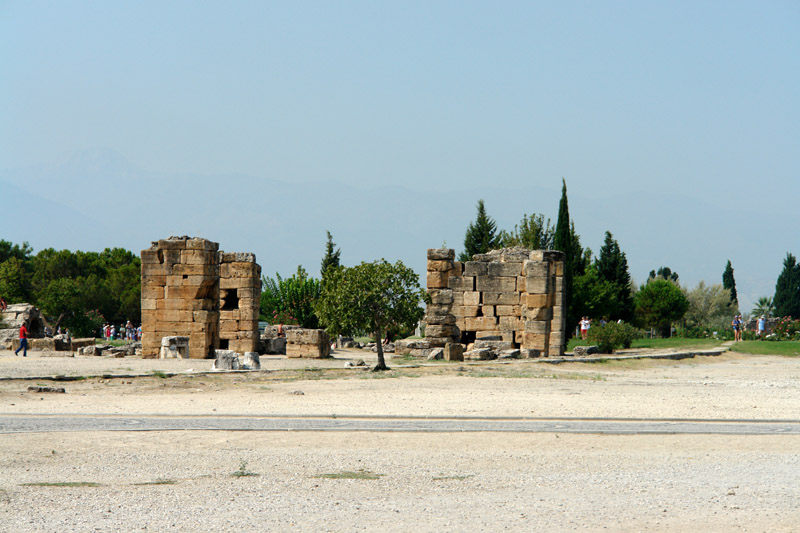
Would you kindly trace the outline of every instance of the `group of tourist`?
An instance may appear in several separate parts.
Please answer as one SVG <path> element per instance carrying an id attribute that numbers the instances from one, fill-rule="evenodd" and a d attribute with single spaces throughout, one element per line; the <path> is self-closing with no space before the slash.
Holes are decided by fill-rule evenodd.
<path id="1" fill-rule="evenodd" d="M 731 324 L 734 332 L 734 341 L 742 341 L 742 333 L 745 329 L 745 324 L 741 314 L 734 316 Z M 765 315 L 761 315 L 757 320 L 756 335 L 761 338 L 765 336 L 766 330 L 766 319 Z"/>
<path id="2" fill-rule="evenodd" d="M 118 329 L 114 324 L 104 324 L 104 325 L 101 331 L 101 337 L 108 341 L 109 340 L 124 340 L 137 341 L 141 340 L 142 332 L 141 326 L 135 327 L 129 319 L 124 327 L 122 326 Z"/>

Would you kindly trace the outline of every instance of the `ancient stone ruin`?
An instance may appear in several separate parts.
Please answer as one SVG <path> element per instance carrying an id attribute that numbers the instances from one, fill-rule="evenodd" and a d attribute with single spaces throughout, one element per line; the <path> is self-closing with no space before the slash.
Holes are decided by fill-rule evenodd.
<path id="1" fill-rule="evenodd" d="M 446 355 L 452 354 L 457 343 L 498 351 L 519 349 L 522 357 L 543 357 L 563 355 L 565 338 L 565 306 L 563 286 L 564 256 L 562 252 L 509 248 L 473 256 L 473 261 L 456 262 L 454 249 L 428 249 L 427 256 L 427 289 L 432 301 L 427 307 L 425 339 L 431 347 L 444 347 Z"/>
<path id="2" fill-rule="evenodd" d="M 215 349 L 226 349 L 244 353 L 256 351 L 258 347 L 258 317 L 260 305 L 261 269 L 252 253 L 228 253 L 220 251 L 218 243 L 184 236 L 154 241 L 151 247 L 141 252 L 142 274 L 142 354 L 145 359 L 159 357 L 163 336 L 184 336 L 189 338 L 188 353 L 190 358 L 215 358 Z"/>

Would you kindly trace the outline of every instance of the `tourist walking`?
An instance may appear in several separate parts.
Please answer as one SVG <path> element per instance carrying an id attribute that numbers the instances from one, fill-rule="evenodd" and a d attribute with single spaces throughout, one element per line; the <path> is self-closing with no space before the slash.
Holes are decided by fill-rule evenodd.
<path id="1" fill-rule="evenodd" d="M 758 319 L 757 328 L 757 334 L 759 338 L 763 338 L 765 333 L 765 315 L 763 315 Z"/>
<path id="2" fill-rule="evenodd" d="M 734 333 L 734 341 L 737 342 L 741 340 L 740 333 L 741 326 L 741 322 L 738 315 L 734 315 L 731 325 Z"/>
<path id="3" fill-rule="evenodd" d="M 19 334 L 20 344 L 14 354 L 18 356 L 19 351 L 23 349 L 23 357 L 27 357 L 27 347 L 28 331 L 24 321 L 20 328 Z"/>

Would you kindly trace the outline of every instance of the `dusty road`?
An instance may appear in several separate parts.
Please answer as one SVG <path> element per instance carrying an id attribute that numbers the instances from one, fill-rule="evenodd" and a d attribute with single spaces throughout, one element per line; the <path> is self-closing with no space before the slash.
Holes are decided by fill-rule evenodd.
<path id="1" fill-rule="evenodd" d="M 79 432 L 0 434 L 0 531 L 172 530 L 419 531 L 641 530 L 792 531 L 800 521 L 800 435 L 610 435 L 515 431 L 472 432 L 364 431 L 208 431 L 187 429 L 167 431 L 92 431 L 91 425 Z M 458 418 L 462 417 L 651 418 L 714 419 L 736 427 L 738 418 L 794 426 L 800 417 L 800 360 L 790 358 L 725 356 L 684 360 L 548 366 L 530 364 L 440 365 L 396 370 L 382 376 L 343 367 L 344 359 L 364 355 L 346 353 L 324 363 L 328 371 L 309 361 L 264 360 L 268 373 L 229 375 L 196 375 L 208 361 L 172 362 L 177 370 L 193 370 L 175 377 L 89 379 L 72 382 L 0 381 L 0 417 L 5 420 L 57 415 L 56 420 L 130 417 L 240 419 L 378 416 Z M 173 371 L 168 362 L 128 359 L 32 357 L 25 361 L 0 352 L 0 375 L 91 374 L 88 370 L 105 366 L 108 372 Z M 64 386 L 67 394 L 30 393 L 29 385 Z"/>

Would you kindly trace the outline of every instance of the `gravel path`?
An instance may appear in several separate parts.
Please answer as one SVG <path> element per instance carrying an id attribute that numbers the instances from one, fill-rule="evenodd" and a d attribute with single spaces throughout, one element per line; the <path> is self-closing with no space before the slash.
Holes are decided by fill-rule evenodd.
<path id="1" fill-rule="evenodd" d="M 759 421 L 613 420 L 494 419 L 454 418 L 445 419 L 413 418 L 318 418 L 314 417 L 298 418 L 204 417 L 97 417 L 49 416 L 34 417 L 24 416 L 0 417 L 0 433 L 25 433 L 111 431 L 196 431 L 200 430 L 281 432 L 288 431 L 363 432 L 424 432 L 428 433 L 499 432 L 526 433 L 572 433 L 617 435 L 658 434 L 800 435 L 800 421 Z"/>
<path id="2" fill-rule="evenodd" d="M 793 531 L 800 522 L 800 435 L 614 435 L 506 432 L 469 433 L 262 431 L 88 431 L 0 434 L 0 532 L 169 530 L 178 531 L 532 531 L 592 530 Z M 800 420 L 800 358 L 725 356 L 678 361 L 640 361 L 589 365 L 571 363 L 554 367 L 526 364 L 404 370 L 378 375 L 357 371 L 318 371 L 310 361 L 275 361 L 275 365 L 302 365 L 261 374 L 182 376 L 174 378 L 98 379 L 64 383 L 67 394 L 28 393 L 29 381 L 0 381 L 0 416 L 13 418 L 48 415 L 134 417 L 153 414 L 175 417 L 198 415 L 264 417 L 280 415 L 298 416 L 535 417 L 575 417 Z M 103 364 L 169 371 L 164 365 L 185 362 L 34 357 L 22 360 L 0 354 L 0 376 L 7 368 L 55 375 Z M 327 479 L 323 475 L 357 472 L 356 479 Z M 100 486 L 48 486 L 83 481 Z M 237 471 L 258 476 L 232 476 Z"/>
<path id="3" fill-rule="evenodd" d="M 227 433 L 215 432 L 100 433 L 1 436 L 0 531 L 430 531 L 562 531 L 566 530 L 657 531 L 795 531 L 800 518 L 797 502 L 800 479 L 800 436 L 623 436 L 526 434 Z M 378 479 L 328 479 L 320 476 L 362 471 Z M 102 486 L 60 487 L 41 484 L 61 482 L 95 482 Z M 239 470 L 259 476 L 231 476 Z"/>

